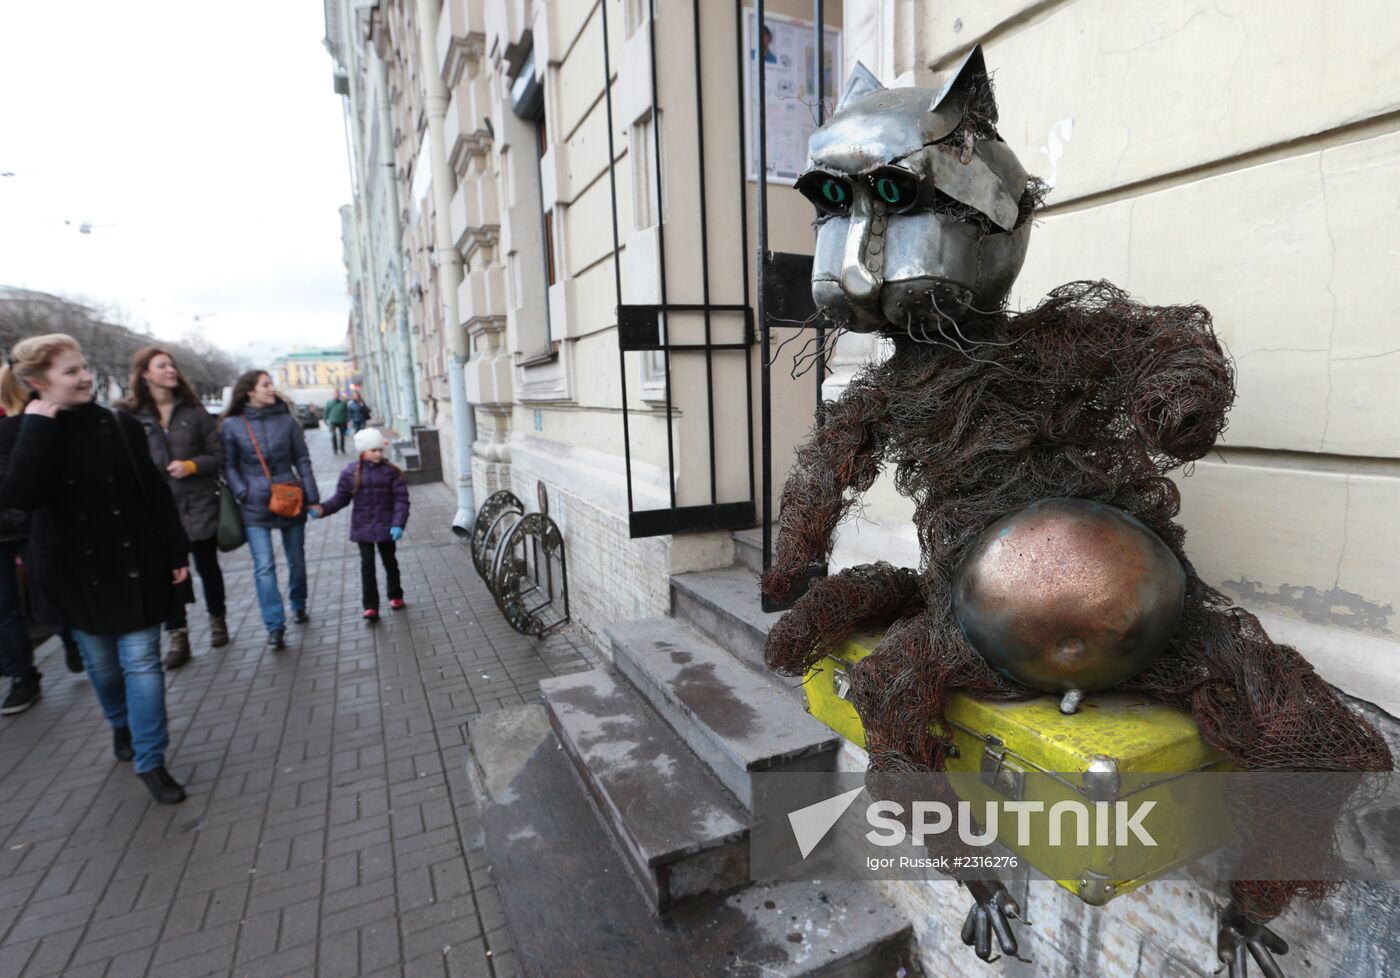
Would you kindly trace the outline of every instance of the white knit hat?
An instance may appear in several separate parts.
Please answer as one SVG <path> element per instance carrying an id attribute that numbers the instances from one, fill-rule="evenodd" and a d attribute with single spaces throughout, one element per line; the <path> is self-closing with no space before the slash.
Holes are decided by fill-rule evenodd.
<path id="1" fill-rule="evenodd" d="M 359 453 L 375 449 L 382 449 L 386 447 L 387 443 L 383 435 L 377 428 L 366 428 L 354 434 L 353 441 L 355 448 Z"/>

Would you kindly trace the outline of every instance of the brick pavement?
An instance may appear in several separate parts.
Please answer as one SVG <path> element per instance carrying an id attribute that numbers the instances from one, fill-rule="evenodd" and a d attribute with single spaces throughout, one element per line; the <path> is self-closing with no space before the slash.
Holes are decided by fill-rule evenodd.
<path id="1" fill-rule="evenodd" d="M 265 652 L 246 548 L 222 560 L 230 593 L 231 646 L 210 651 L 202 605 L 190 608 L 195 661 L 168 678 L 172 771 L 191 793 L 182 806 L 156 807 L 130 769 L 110 756 L 110 735 L 85 678 L 66 673 L 56 640 L 39 650 L 45 698 L 29 713 L 0 721 L 0 978 L 164 976 L 513 976 L 517 971 L 481 844 L 475 801 L 467 774 L 464 722 L 474 715 L 537 698 L 539 679 L 596 665 L 596 652 L 572 630 L 538 643 L 510 631 L 449 528 L 455 500 L 446 486 L 413 487 L 413 518 L 399 551 L 409 606 L 372 629 L 360 622 L 358 559 L 347 539 L 348 512 L 309 525 L 307 544 L 311 623 L 289 627 L 286 652 Z M 332 483 L 346 457 L 332 457 L 325 432 L 308 433 L 322 487 Z"/>

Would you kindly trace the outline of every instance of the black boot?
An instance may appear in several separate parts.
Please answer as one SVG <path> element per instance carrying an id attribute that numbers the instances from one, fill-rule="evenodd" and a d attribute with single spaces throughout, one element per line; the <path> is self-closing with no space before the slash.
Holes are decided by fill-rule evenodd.
<path id="1" fill-rule="evenodd" d="M 69 632 L 65 630 L 59 633 L 64 648 L 65 662 L 66 668 L 73 673 L 83 673 L 85 666 L 78 645 Z"/>
<path id="2" fill-rule="evenodd" d="M 134 752 L 130 727 L 114 727 L 113 732 L 113 753 L 117 760 L 123 762 L 131 762 L 134 758 Z"/>
<path id="3" fill-rule="evenodd" d="M 285 634 L 283 629 L 274 629 L 268 632 L 267 644 L 270 649 L 275 650 L 281 650 L 285 648 Z"/>
<path id="4" fill-rule="evenodd" d="M 139 773 L 138 777 L 142 780 L 156 802 L 163 805 L 173 805 L 184 801 L 187 797 L 184 789 L 168 772 L 163 765 L 146 772 Z"/>
<path id="5" fill-rule="evenodd" d="M 169 649 L 163 663 L 166 670 L 174 670 L 182 667 L 190 661 L 192 653 L 188 628 L 179 628 L 169 632 Z"/>
<path id="6" fill-rule="evenodd" d="M 41 674 L 36 671 L 27 676 L 22 676 L 14 679 L 9 693 L 0 706 L 0 715 L 14 715 L 25 712 L 36 704 L 42 695 L 40 685 Z"/>

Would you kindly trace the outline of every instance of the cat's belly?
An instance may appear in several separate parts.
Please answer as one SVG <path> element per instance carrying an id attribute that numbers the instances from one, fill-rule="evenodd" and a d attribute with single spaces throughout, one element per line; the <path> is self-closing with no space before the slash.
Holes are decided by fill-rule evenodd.
<path id="1" fill-rule="evenodd" d="M 1049 692 L 1104 689 L 1124 681 L 1148 666 L 1165 650 L 1180 619 L 1185 590 L 1185 572 L 1167 545 L 1142 523 L 1116 507 L 1083 499 L 1054 498 L 1037 501 L 987 527 L 963 560 L 954 579 L 952 598 L 956 618 L 966 638 L 995 668 L 1025 684 Z"/>

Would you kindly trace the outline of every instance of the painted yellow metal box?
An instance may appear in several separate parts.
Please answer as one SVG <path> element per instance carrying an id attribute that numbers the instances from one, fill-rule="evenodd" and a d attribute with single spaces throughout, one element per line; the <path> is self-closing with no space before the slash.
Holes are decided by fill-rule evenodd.
<path id="1" fill-rule="evenodd" d="M 956 779 L 955 788 L 978 811 L 983 801 L 1042 800 L 1048 810 L 1060 800 L 1081 800 L 1091 804 L 1091 840 L 1100 840 L 1097 818 L 1118 818 L 1117 801 L 1154 801 L 1155 849 L 1124 856 L 1126 850 L 1111 846 L 1069 849 L 1050 845 L 1043 829 L 1032 834 L 1027 845 L 1006 847 L 1088 903 L 1099 906 L 1230 840 L 1233 831 L 1218 779 L 1192 775 L 1230 770 L 1231 760 L 1205 743 L 1190 715 L 1175 707 L 1132 694 L 1093 694 L 1073 716 L 1060 713 L 1058 697 L 1049 696 L 1013 703 L 986 701 L 959 692 L 951 697 L 946 713 L 957 755 L 948 761 L 948 772 L 978 776 Z M 807 673 L 805 687 L 809 713 L 858 746 L 865 748 L 865 729 L 848 697 L 850 667 L 871 652 L 882 633 L 856 633 Z M 1091 803 L 1108 801 L 1108 809 Z"/>

